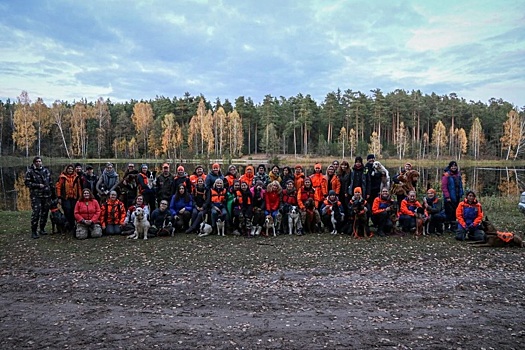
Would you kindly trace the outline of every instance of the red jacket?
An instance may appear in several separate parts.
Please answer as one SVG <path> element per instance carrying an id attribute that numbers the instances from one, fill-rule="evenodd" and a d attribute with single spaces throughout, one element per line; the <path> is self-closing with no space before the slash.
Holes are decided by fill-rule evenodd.
<path id="1" fill-rule="evenodd" d="M 266 210 L 272 212 L 278 210 L 280 205 L 280 195 L 278 192 L 274 191 L 270 192 L 266 190 L 265 197 Z"/>
<path id="2" fill-rule="evenodd" d="M 99 223 L 101 211 L 100 205 L 99 205 L 98 201 L 94 199 L 88 200 L 79 200 L 76 204 L 74 210 L 74 217 L 77 222 L 82 222 L 82 220 L 90 220 L 95 223 Z"/>

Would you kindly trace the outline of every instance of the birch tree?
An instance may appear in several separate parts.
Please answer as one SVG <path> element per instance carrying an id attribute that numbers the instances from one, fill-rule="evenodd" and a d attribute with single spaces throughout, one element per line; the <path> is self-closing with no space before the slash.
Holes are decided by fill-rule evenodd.
<path id="1" fill-rule="evenodd" d="M 13 120 L 14 126 L 14 130 L 12 136 L 13 140 L 17 147 L 25 150 L 26 157 L 29 157 L 29 149 L 32 148 L 37 138 L 36 134 L 36 130 L 34 126 L 35 118 L 34 114 L 31 108 L 31 103 L 27 91 L 22 91 L 21 95 L 19 96 L 15 107 L 15 111 Z"/>
<path id="2" fill-rule="evenodd" d="M 154 121 L 154 115 L 152 107 L 149 103 L 140 102 L 135 104 L 133 108 L 133 113 L 131 118 L 137 132 L 137 138 L 142 140 L 144 149 L 144 155 L 148 156 L 148 137 Z"/>
<path id="3" fill-rule="evenodd" d="M 481 146 L 485 143 L 485 139 L 482 126 L 480 120 L 476 117 L 473 122 L 469 135 L 470 147 L 472 155 L 475 159 L 479 159 Z"/>
<path id="4" fill-rule="evenodd" d="M 374 131 L 371 135 L 370 138 L 370 142 L 368 145 L 368 153 L 374 154 L 377 158 L 381 158 L 382 146 L 380 142 L 378 134 Z"/>
<path id="5" fill-rule="evenodd" d="M 443 149 L 447 144 L 448 139 L 447 141 L 446 129 L 444 125 L 441 121 L 438 121 L 438 122 L 434 128 L 432 136 L 432 145 L 435 147 L 436 151 L 436 158 L 438 158 L 439 159 Z"/>

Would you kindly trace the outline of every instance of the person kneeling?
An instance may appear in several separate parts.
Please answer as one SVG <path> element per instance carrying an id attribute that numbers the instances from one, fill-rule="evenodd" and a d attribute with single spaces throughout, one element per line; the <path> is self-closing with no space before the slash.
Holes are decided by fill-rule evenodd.
<path id="1" fill-rule="evenodd" d="M 77 224 L 76 233 L 76 239 L 85 239 L 90 236 L 93 238 L 97 238 L 102 236 L 102 230 L 99 221 L 101 210 L 99 203 L 94 197 L 90 189 L 84 189 L 82 192 L 82 199 L 77 202 L 74 209 L 74 216 Z"/>
<path id="2" fill-rule="evenodd" d="M 479 241 L 485 241 L 485 233 L 481 228 L 481 224 L 483 217 L 482 207 L 476 199 L 476 194 L 472 191 L 468 191 L 465 200 L 459 204 L 456 210 L 456 216 L 458 223 L 458 227 L 456 233 L 456 239 L 462 241 L 466 240 Z"/>

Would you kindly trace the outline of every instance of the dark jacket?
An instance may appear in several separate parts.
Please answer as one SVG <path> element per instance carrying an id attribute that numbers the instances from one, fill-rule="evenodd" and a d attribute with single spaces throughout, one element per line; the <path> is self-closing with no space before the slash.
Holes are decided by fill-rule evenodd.
<path id="1" fill-rule="evenodd" d="M 51 197 L 51 177 L 50 173 L 48 169 L 44 167 L 38 169 L 32 164 L 26 173 L 25 178 L 25 184 L 30 190 L 30 198 L 47 198 Z M 41 188 L 41 184 L 45 187 Z"/>

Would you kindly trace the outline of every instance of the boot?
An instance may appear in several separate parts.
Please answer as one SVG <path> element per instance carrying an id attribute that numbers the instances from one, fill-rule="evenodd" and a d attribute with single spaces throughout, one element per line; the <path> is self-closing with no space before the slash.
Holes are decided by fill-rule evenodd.
<path id="1" fill-rule="evenodd" d="M 39 237 L 38 233 L 35 231 L 33 231 L 32 234 L 32 238 L 34 239 L 38 239 Z"/>
<path id="2" fill-rule="evenodd" d="M 47 235 L 47 231 L 46 233 L 45 228 L 41 228 L 40 231 L 40 235 Z"/>

